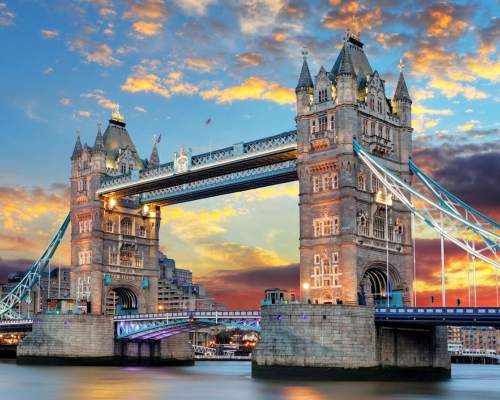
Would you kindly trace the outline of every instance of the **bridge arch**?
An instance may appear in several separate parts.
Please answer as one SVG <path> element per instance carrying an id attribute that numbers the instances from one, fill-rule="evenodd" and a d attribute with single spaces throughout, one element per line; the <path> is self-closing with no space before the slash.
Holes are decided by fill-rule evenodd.
<path id="1" fill-rule="evenodd" d="M 117 284 L 109 288 L 106 293 L 104 306 L 105 314 L 109 315 L 124 314 L 132 314 L 142 312 L 145 304 L 145 299 L 141 291 L 133 285 L 121 284 Z"/>
<path id="2" fill-rule="evenodd" d="M 362 276 L 359 283 L 360 302 L 366 302 L 370 296 L 375 304 L 385 305 L 388 295 L 391 300 L 391 304 L 401 300 L 395 298 L 395 295 L 400 296 L 402 288 L 402 279 L 397 269 L 393 265 L 389 264 L 389 282 L 387 282 L 387 266 L 385 262 L 376 262 L 370 264 L 364 268 Z"/>

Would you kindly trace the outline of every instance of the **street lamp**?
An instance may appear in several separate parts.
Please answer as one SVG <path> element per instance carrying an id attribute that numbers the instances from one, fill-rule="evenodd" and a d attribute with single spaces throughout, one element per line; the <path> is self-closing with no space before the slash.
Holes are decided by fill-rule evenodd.
<path id="1" fill-rule="evenodd" d="M 310 302 L 309 293 L 310 285 L 308 282 L 304 282 L 302 286 L 303 292 L 303 296 L 302 296 L 305 303 L 309 303 Z"/>

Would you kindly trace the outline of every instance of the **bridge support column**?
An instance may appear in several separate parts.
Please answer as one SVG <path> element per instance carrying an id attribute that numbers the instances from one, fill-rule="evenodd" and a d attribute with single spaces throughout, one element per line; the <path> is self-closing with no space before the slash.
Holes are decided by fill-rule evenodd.
<path id="1" fill-rule="evenodd" d="M 129 365 L 153 365 L 157 366 L 162 365 L 194 365 L 194 353 L 190 343 L 188 333 L 177 335 L 157 341 L 143 341 L 137 342 L 117 341 L 115 345 L 115 352 L 118 358 L 120 364 Z"/>
<path id="2" fill-rule="evenodd" d="M 252 376 L 259 378 L 310 379 L 339 380 L 420 380 L 424 375 L 427 380 L 438 380 L 450 378 L 450 368 L 445 329 L 440 328 L 418 329 L 397 329 L 376 327 L 373 308 L 366 306 L 344 305 L 289 304 L 263 306 L 261 310 L 261 340 L 252 356 Z"/>

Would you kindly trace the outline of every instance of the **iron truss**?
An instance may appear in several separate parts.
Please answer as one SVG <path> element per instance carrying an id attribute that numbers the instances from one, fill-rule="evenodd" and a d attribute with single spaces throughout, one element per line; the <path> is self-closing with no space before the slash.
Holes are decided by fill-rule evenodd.
<path id="1" fill-rule="evenodd" d="M 223 162 L 237 161 L 242 158 L 259 154 L 259 153 L 272 151 L 284 146 L 293 145 L 297 143 L 297 131 L 289 131 L 280 134 L 249 142 L 243 143 L 238 143 L 233 146 L 193 156 L 191 159 L 191 169 L 195 170 L 211 166 Z M 166 177 L 175 175 L 174 162 L 168 162 L 156 168 L 141 171 L 135 176 L 131 173 L 115 176 L 105 177 L 101 184 L 101 190 L 112 188 L 147 178 Z"/>
<path id="2" fill-rule="evenodd" d="M 5 319 L 24 319 L 19 313 L 15 311 L 15 307 L 21 304 L 23 300 L 31 302 L 29 295 L 32 288 L 36 283 L 41 274 L 49 263 L 63 237 L 68 225 L 70 221 L 70 215 L 68 214 L 63 223 L 52 239 L 40 258 L 34 264 L 23 278 L 5 297 L 0 300 L 0 318 Z"/>
<path id="3" fill-rule="evenodd" d="M 423 180 L 425 186 L 434 194 L 434 199 L 414 188 L 397 174 L 385 167 L 382 163 L 364 149 L 355 139 L 353 145 L 354 150 L 360 158 L 383 184 L 385 190 L 389 192 L 415 215 L 422 220 L 435 231 L 473 256 L 500 269 L 500 263 L 496 254 L 500 237 L 496 232 L 498 224 L 459 200 L 441 187 L 418 169 L 415 164 L 410 164 L 410 169 L 418 173 L 419 179 Z M 459 210 L 459 205 L 467 214 L 467 218 Z M 482 241 L 475 241 L 476 237 L 482 238 Z"/>
<path id="4" fill-rule="evenodd" d="M 238 190 L 253 189 L 263 185 L 280 183 L 297 179 L 296 173 L 297 169 L 295 160 L 290 160 L 278 163 L 209 178 L 199 180 L 165 188 L 142 194 L 140 199 L 141 203 L 162 202 L 170 204 L 183 201 L 187 199 L 195 199 L 232 192 Z"/>
<path id="5" fill-rule="evenodd" d="M 260 331 L 260 313 L 255 311 L 215 312 L 199 312 L 192 312 L 170 313 L 142 315 L 122 317 L 115 317 L 116 327 L 116 339 L 132 341 L 145 340 L 160 340 L 164 338 L 182 333 L 189 332 L 215 326 L 224 326 L 249 331 Z"/>

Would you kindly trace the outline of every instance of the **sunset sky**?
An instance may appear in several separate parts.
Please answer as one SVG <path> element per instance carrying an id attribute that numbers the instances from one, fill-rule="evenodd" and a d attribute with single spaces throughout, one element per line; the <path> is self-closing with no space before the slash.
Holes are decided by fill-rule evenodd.
<path id="1" fill-rule="evenodd" d="M 308 49 L 310 70 L 314 76 L 322 65 L 329 71 L 337 56 L 346 27 L 360 31 L 370 63 L 386 81 L 387 97 L 392 97 L 400 58 L 404 59 L 406 80 L 413 100 L 414 160 L 447 188 L 496 220 L 500 219 L 500 60 L 497 45 L 500 40 L 500 1 L 452 1 L 252 0 L 231 1 L 213 0 L 0 0 L 0 280 L 14 269 L 27 268 L 41 252 L 69 209 L 68 189 L 71 155 L 78 128 L 84 141 L 93 143 L 99 121 L 106 126 L 111 110 L 118 104 L 141 157 L 149 157 L 153 135 L 163 134 L 159 149 L 161 162 L 170 161 L 180 146 L 191 147 L 194 154 L 278 133 L 295 128 L 295 87 L 302 62 L 301 49 Z M 162 208 L 161 249 L 180 266 L 191 269 L 197 281 L 204 283 L 211 294 L 230 308 L 256 308 L 265 287 L 296 287 L 298 283 L 298 183 L 293 183 Z M 431 294 L 439 301 L 440 275 L 439 239 L 418 225 L 417 256 L 419 302 L 426 305 Z M 463 251 L 447 244 L 446 257 L 450 306 L 459 298 L 467 305 L 467 257 Z M 495 305 L 495 273 L 493 268 L 478 263 L 479 303 Z M 68 264 L 69 238 L 56 255 L 56 263 Z"/>

